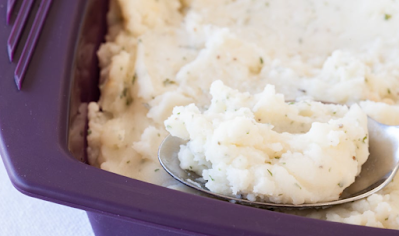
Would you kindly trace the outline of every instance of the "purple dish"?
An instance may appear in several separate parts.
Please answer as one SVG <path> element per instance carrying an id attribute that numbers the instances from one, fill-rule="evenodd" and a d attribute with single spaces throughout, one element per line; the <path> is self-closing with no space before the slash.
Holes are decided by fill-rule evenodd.
<path id="1" fill-rule="evenodd" d="M 11 180 L 18 190 L 30 196 L 86 210 L 96 235 L 261 235 L 278 235 L 282 236 L 297 235 L 361 235 L 365 236 L 380 235 L 398 235 L 399 231 L 373 228 L 322 221 L 238 205 L 168 189 L 104 171 L 86 164 L 84 155 L 85 139 L 81 138 L 80 148 L 71 148 L 70 127 L 79 112 L 80 104 L 98 99 L 98 73 L 96 51 L 105 34 L 106 26 L 105 19 L 108 2 L 104 0 L 91 0 L 85 1 L 72 0 L 68 1 L 53 1 L 27 71 L 20 92 L 14 82 L 14 72 L 23 48 L 19 46 L 15 52 L 14 62 L 10 64 L 7 52 L 7 39 L 12 29 L 3 16 L 0 24 L 0 135 L 0 152 Z M 7 0 L 0 0 L 0 15 L 7 16 Z M 35 20 L 32 13 L 28 19 L 28 26 Z M 32 11 L 37 11 L 40 1 L 36 1 Z M 16 18 L 16 10 L 11 16 L 11 25 Z M 80 131 L 83 138 L 85 126 L 81 125 Z M 22 35 L 21 42 L 27 39 L 27 33 Z M 17 10 L 21 1 L 13 7 Z"/>

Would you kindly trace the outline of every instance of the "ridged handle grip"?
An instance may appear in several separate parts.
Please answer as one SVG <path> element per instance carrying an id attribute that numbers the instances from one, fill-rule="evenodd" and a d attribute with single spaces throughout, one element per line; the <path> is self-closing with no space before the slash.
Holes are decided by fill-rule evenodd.
<path id="1" fill-rule="evenodd" d="M 22 83 L 27 69 L 32 56 L 39 37 L 49 10 L 51 5 L 52 0 L 42 0 L 39 7 L 29 33 L 28 37 L 26 41 L 21 55 L 19 59 L 15 70 L 14 75 L 15 82 L 19 90 L 21 89 Z M 35 0 L 23 0 L 22 4 L 19 11 L 18 15 L 13 26 L 7 42 L 7 45 L 10 62 L 12 62 L 14 58 L 14 53 L 17 47 L 28 18 Z M 16 3 L 16 0 L 9 0 L 7 8 L 7 22 L 10 21 L 12 12 Z"/>

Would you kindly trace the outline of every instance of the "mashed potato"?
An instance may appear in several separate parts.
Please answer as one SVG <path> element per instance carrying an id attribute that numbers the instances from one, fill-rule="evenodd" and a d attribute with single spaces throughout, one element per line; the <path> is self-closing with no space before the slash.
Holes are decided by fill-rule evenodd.
<path id="1" fill-rule="evenodd" d="M 355 178 L 360 172 L 361 166 L 368 158 L 367 117 L 358 105 L 353 105 L 350 109 L 341 105 L 325 105 L 319 102 L 311 102 L 285 103 L 283 95 L 275 93 L 273 86 L 267 86 L 263 92 L 254 96 L 234 90 L 223 85 L 222 81 L 215 81 L 211 87 L 212 102 L 208 110 L 203 113 L 193 104 L 183 107 L 175 107 L 172 116 L 165 121 L 166 129 L 173 135 L 189 141 L 186 145 L 182 146 L 178 155 L 182 169 L 195 171 L 207 181 L 206 187 L 213 192 L 226 195 L 240 195 L 252 201 L 256 200 L 298 204 L 337 200 L 344 189 L 354 182 Z"/>
<path id="2" fill-rule="evenodd" d="M 157 159 L 158 146 L 168 133 L 162 123 L 171 115 L 174 106 L 185 106 L 194 102 L 201 112 L 208 109 L 211 103 L 210 86 L 215 80 L 220 80 L 228 87 L 253 94 L 261 93 L 268 84 L 273 85 L 277 94 L 283 94 L 288 101 L 298 98 L 328 101 L 350 105 L 357 103 L 366 114 L 385 124 L 399 125 L 399 30 L 399 2 L 390 0 L 373 1 L 369 0 L 335 1 L 301 0 L 296 1 L 276 0 L 112 0 L 108 17 L 109 29 L 106 41 L 98 51 L 101 70 L 100 84 L 101 96 L 99 102 L 89 104 L 89 120 L 88 151 L 90 164 L 108 171 L 171 188 L 185 189 L 164 172 Z M 308 217 L 371 226 L 399 229 L 399 176 L 388 187 L 364 200 L 325 210 L 295 212 Z M 279 133 L 283 130 L 273 130 Z"/>

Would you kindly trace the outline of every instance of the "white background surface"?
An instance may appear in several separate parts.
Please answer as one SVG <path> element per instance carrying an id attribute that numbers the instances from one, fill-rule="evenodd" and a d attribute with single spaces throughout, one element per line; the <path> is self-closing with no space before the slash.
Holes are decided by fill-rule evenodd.
<path id="1" fill-rule="evenodd" d="M 52 235 L 57 236 L 90 236 L 94 235 L 86 214 L 84 211 L 33 198 L 24 195 L 15 189 L 12 185 L 9 179 L 0 156 L 0 236 L 30 236 L 43 235 L 48 236 Z"/>

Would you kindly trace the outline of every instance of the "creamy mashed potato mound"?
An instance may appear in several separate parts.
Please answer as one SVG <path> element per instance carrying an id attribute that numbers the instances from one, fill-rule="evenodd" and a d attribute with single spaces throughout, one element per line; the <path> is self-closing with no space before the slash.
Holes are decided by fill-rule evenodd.
<path id="1" fill-rule="evenodd" d="M 344 189 L 353 183 L 368 155 L 367 116 L 356 103 L 350 109 L 341 105 L 325 105 L 319 102 L 311 102 L 285 103 L 283 94 L 275 94 L 274 86 L 268 85 L 263 92 L 252 96 L 227 87 L 219 80 L 212 84 L 210 92 L 212 99 L 209 109 L 203 113 L 193 104 L 183 107 L 176 107 L 171 117 L 165 121 L 166 129 L 173 135 L 189 141 L 186 145 L 182 146 L 178 155 L 182 169 L 195 171 L 207 181 L 206 187 L 213 192 L 228 195 L 240 195 L 252 201 L 256 200 L 299 204 L 337 200 Z"/>
<path id="2" fill-rule="evenodd" d="M 356 175 L 365 151 L 362 141 L 345 140 L 345 136 L 364 139 L 359 133 L 364 134 L 362 118 L 356 124 L 353 117 L 364 117 L 363 112 L 380 122 L 391 125 L 399 125 L 399 20 L 399 1 L 385 0 L 376 1 L 368 0 L 331 0 L 327 1 L 309 0 L 111 0 L 106 41 L 98 50 L 99 64 L 101 70 L 99 87 L 101 92 L 100 100 L 89 105 L 88 155 L 90 164 L 108 171 L 167 187 L 187 191 L 164 171 L 157 160 L 158 147 L 167 134 L 163 123 L 172 115 L 173 107 L 194 104 L 197 108 L 194 120 L 218 124 L 206 129 L 215 133 L 200 140 L 222 154 L 230 151 L 222 149 L 230 143 L 250 141 L 247 152 L 266 153 L 272 165 L 265 163 L 258 168 L 267 168 L 261 174 L 264 178 L 252 182 L 244 180 L 228 192 L 246 194 L 251 198 L 271 197 L 276 201 L 289 201 L 298 202 L 319 201 L 312 196 L 327 194 L 323 192 L 316 193 L 320 179 L 298 174 L 283 175 L 285 170 L 295 171 L 297 167 L 283 166 L 283 159 L 294 156 L 302 160 L 300 167 L 315 175 L 319 172 L 327 173 L 327 166 L 332 165 L 330 196 L 339 194 L 340 184 L 347 185 L 351 179 L 340 179 L 338 173 L 350 170 L 352 176 Z M 399 175 L 385 189 L 363 200 L 323 210 L 295 211 L 286 212 L 314 218 L 377 227 L 399 229 Z M 284 189 L 275 178 L 281 176 L 286 181 L 296 180 L 303 190 L 296 200 L 285 197 L 287 191 L 299 191 L 299 188 Z M 224 110 L 216 104 L 215 98 L 223 96 L 222 91 L 235 93 L 240 99 L 220 102 L 230 109 L 237 105 L 238 111 Z M 339 106 L 330 106 L 309 102 L 310 106 L 304 102 L 287 105 L 279 94 L 283 94 L 286 100 L 326 101 L 349 105 L 350 109 Z M 224 179 L 216 179 L 218 171 L 208 161 L 194 165 L 199 170 L 205 166 L 216 184 Z M 226 171 L 244 171 L 237 155 L 225 169 L 225 181 L 230 181 Z M 332 153 L 344 153 L 343 148 L 348 153 L 356 153 L 357 160 L 344 159 L 346 164 L 337 164 L 341 157 Z M 217 134 L 224 126 L 241 120 L 238 129 L 228 129 L 229 133 Z M 210 86 L 219 79 L 226 87 L 216 83 L 222 90 L 210 94 Z M 258 154 L 247 161 L 247 167 L 256 168 L 253 164 L 262 159 Z M 271 186 L 265 194 L 259 187 L 256 194 L 245 191 L 263 185 Z M 312 139 L 312 134 L 323 135 L 311 145 L 298 137 Z M 268 104 L 256 105 L 255 101 L 267 103 L 269 98 L 282 104 L 278 107 Z M 259 135 L 262 139 L 239 139 L 249 131 L 250 138 Z M 194 106 L 188 106 L 186 113 L 194 112 Z M 222 138 L 220 147 L 212 139 Z M 328 113 L 331 108 L 337 108 L 336 114 Z M 317 169 L 316 163 L 324 163 L 323 168 Z M 317 150 L 328 155 L 315 155 Z M 259 149 L 260 142 L 267 144 Z M 243 156 L 247 151 L 239 149 Z M 297 125 L 288 125 L 293 120 Z M 288 158 L 295 163 L 296 158 Z"/>

